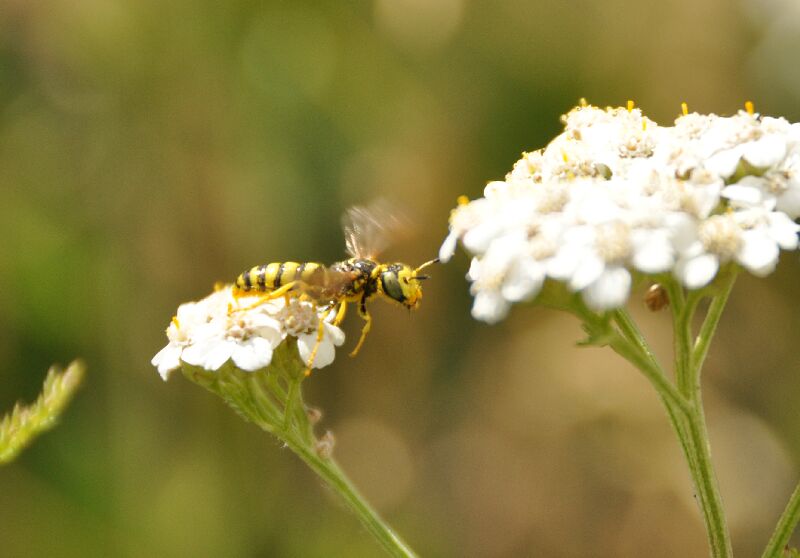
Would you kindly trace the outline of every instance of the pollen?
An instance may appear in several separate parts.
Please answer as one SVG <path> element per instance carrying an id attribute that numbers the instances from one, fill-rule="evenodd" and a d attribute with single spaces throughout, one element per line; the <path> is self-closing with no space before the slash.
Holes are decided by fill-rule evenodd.
<path id="1" fill-rule="evenodd" d="M 278 320 L 283 323 L 286 330 L 290 335 L 297 336 L 302 333 L 308 333 L 316 329 L 319 323 L 319 319 L 312 305 L 293 298 L 278 313 Z"/>
<path id="2" fill-rule="evenodd" d="M 635 104 L 633 100 L 628 100 L 627 103 L 627 110 L 629 113 L 633 111 Z"/>
<path id="3" fill-rule="evenodd" d="M 751 116 L 753 116 L 755 112 L 754 106 L 753 102 L 749 100 L 745 102 L 745 109 L 747 113 Z"/>
<path id="4" fill-rule="evenodd" d="M 689 114 L 688 105 L 686 102 L 682 102 L 681 105 L 681 111 L 683 116 L 685 116 Z"/>
<path id="5" fill-rule="evenodd" d="M 457 199 L 457 205 L 461 206 L 465 206 L 469 203 L 469 199 L 467 196 L 462 194 L 462 195 L 458 196 Z"/>
<path id="6" fill-rule="evenodd" d="M 718 215 L 710 217 L 701 227 L 699 233 L 700 240 L 707 251 L 715 254 L 724 259 L 731 259 L 736 256 L 742 245 L 741 230 L 734 221 L 731 215 Z"/>
<path id="7" fill-rule="evenodd" d="M 631 253 L 630 229 L 627 225 L 618 221 L 617 222 L 605 224 L 598 227 L 595 245 L 598 252 L 604 261 L 611 263 L 625 260 Z"/>

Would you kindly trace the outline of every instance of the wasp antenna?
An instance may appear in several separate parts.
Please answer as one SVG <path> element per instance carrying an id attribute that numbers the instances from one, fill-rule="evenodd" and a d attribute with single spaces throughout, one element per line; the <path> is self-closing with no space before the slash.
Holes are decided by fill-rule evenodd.
<path id="1" fill-rule="evenodd" d="M 438 257 L 424 263 L 414 270 L 415 273 L 417 273 L 423 269 L 427 267 L 436 263 L 439 263 L 440 259 Z"/>

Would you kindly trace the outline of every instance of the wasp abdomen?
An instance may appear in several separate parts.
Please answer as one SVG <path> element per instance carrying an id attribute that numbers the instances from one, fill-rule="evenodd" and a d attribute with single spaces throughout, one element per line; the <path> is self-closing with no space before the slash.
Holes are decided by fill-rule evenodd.
<path id="1" fill-rule="evenodd" d="M 321 286 L 325 284 L 327 275 L 325 266 L 315 262 L 284 262 L 280 263 L 276 262 L 253 267 L 238 276 L 235 283 L 237 289 L 244 291 L 269 292 L 294 281 L 298 281 L 307 286 Z"/>

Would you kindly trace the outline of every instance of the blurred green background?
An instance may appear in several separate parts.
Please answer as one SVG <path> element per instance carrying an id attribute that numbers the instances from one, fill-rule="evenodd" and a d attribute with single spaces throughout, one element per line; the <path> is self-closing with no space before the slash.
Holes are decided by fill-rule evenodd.
<path id="1" fill-rule="evenodd" d="M 36 396 L 48 365 L 82 355 L 90 366 L 87 381 L 57 429 L 41 438 L 13 464 L 0 470 L 0 556 L 380 557 L 382 550 L 293 454 L 240 419 L 213 396 L 177 376 L 164 384 L 148 361 L 166 342 L 163 331 L 178 304 L 207 294 L 216 280 L 231 280 L 248 266 L 280 259 L 336 261 L 344 255 L 338 217 L 347 206 L 385 196 L 412 210 L 419 224 L 416 236 L 395 246 L 386 257 L 418 264 L 436 254 L 457 194 L 478 197 L 486 181 L 504 176 L 522 150 L 539 148 L 560 131 L 559 117 L 582 97 L 597 105 L 620 105 L 633 98 L 653 119 L 668 125 L 686 100 L 692 110 L 730 114 L 752 98 L 758 111 L 800 121 L 800 13 L 794 1 L 697 2 L 394 0 L 331 2 L 94 0 L 0 1 L 0 410 Z M 339 358 L 306 382 L 306 400 L 326 411 L 319 431 L 334 430 L 338 460 L 389 522 L 425 557 L 664 557 L 705 555 L 705 537 L 684 464 L 663 412 L 645 380 L 608 351 L 573 348 L 581 333 L 573 319 L 536 308 L 517 308 L 506 322 L 491 328 L 471 321 L 465 256 L 433 270 L 421 309 L 413 315 L 380 302 L 373 305 L 374 329 L 358 359 Z M 769 280 L 740 279 L 709 360 L 705 377 L 713 450 L 738 554 L 752 557 L 763 547 L 797 477 L 800 449 L 797 283 L 800 262 L 791 254 Z M 670 350 L 668 316 L 644 312 L 637 293 L 631 305 L 664 355 Z M 354 314 L 346 323 L 350 347 L 361 325 Z"/>

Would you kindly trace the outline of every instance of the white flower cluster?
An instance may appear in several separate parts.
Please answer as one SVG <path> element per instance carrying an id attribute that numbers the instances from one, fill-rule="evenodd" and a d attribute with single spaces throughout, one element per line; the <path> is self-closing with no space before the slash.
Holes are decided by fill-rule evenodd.
<path id="1" fill-rule="evenodd" d="M 671 272 L 687 289 L 698 289 L 713 281 L 722 263 L 733 262 L 761 277 L 775 268 L 781 250 L 797 249 L 799 227 L 794 221 L 800 214 L 800 124 L 754 114 L 751 107 L 730 117 L 684 113 L 671 127 L 660 126 L 632 107 L 603 109 L 581 105 L 562 118 L 566 129 L 544 149 L 524 154 L 504 180 L 488 183 L 482 198 L 460 204 L 450 215 L 450 233 L 439 250 L 442 262 L 453 256 L 458 239 L 473 257 L 468 276 L 475 299 L 472 311 L 474 318 L 493 323 L 505 317 L 512 303 L 537 296 L 546 278 L 564 282 L 573 292 L 579 292 L 588 307 L 599 311 L 622 307 L 628 298 L 634 271 L 645 275 Z"/>
<path id="2" fill-rule="evenodd" d="M 317 312 L 312 304 L 294 297 L 289 299 L 289 304 L 282 298 L 256 304 L 258 296 L 233 297 L 232 286 L 225 286 L 200 301 L 181 304 L 166 331 L 169 342 L 151 361 L 164 380 L 184 362 L 214 372 L 230 360 L 241 370 L 254 371 L 264 368 L 271 362 L 273 351 L 288 335 L 296 337 L 299 355 L 303 362 L 307 362 L 317 341 L 320 318 L 325 316 Z M 336 347 L 344 342 L 345 336 L 341 329 L 324 320 L 324 334 L 313 363 L 313 368 L 322 368 L 334 361 Z"/>

